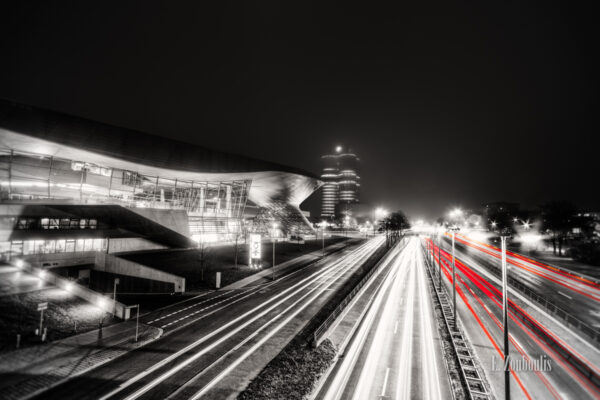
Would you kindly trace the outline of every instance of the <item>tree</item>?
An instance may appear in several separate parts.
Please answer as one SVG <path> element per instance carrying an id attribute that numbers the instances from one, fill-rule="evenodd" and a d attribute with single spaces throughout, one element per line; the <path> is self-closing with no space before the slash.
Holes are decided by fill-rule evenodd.
<path id="1" fill-rule="evenodd" d="M 410 228 L 410 224 L 408 220 L 402 211 L 397 211 L 392 213 L 382 220 L 380 222 L 380 230 L 386 232 L 386 240 L 388 247 L 399 238 L 403 230 Z"/>
<path id="2" fill-rule="evenodd" d="M 204 272 L 210 261 L 211 255 L 210 249 L 204 241 L 200 241 L 198 245 L 198 259 L 200 266 L 200 280 L 204 283 Z"/>
<path id="3" fill-rule="evenodd" d="M 577 210 L 574 204 L 566 201 L 553 201 L 548 203 L 547 203 L 541 207 L 542 213 L 543 230 L 550 233 L 553 246 L 553 253 L 557 256 L 557 249 L 559 257 L 563 255 L 562 249 L 569 233 L 574 225 L 574 217 Z"/>
<path id="4" fill-rule="evenodd" d="M 235 238 L 234 247 L 234 259 L 235 267 L 237 270 L 238 264 L 238 256 L 240 248 L 240 242 L 242 238 L 244 239 L 244 243 L 246 242 L 247 230 L 245 224 L 240 224 L 239 229 L 237 229 L 234 233 L 234 240 Z"/>

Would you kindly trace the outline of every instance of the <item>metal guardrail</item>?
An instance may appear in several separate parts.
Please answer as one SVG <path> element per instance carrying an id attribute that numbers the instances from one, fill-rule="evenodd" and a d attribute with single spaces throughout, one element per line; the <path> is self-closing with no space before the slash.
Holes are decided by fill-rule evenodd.
<path id="1" fill-rule="evenodd" d="M 313 334 L 313 339 L 312 343 L 313 347 L 317 347 L 320 344 L 328 330 L 339 316 L 343 313 L 345 309 L 364 285 L 368 282 L 372 275 L 377 271 L 389 252 L 393 247 L 392 245 L 388 250 L 381 258 L 355 286 L 350 293 L 347 294 L 344 298 L 332 312 L 324 322 L 319 325 Z"/>
<path id="2" fill-rule="evenodd" d="M 462 332 L 455 322 L 454 313 L 445 289 L 443 285 L 436 286 L 435 271 L 435 267 L 431 265 L 430 256 L 422 245 L 425 262 L 430 279 L 430 283 L 433 287 L 435 295 L 441 307 L 445 326 L 450 335 L 453 352 L 455 356 L 455 361 L 458 365 L 460 369 L 463 386 L 466 390 L 469 399 L 474 400 L 490 400 L 494 398 L 488 389 L 483 378 L 483 373 L 475 362 L 476 358 L 473 351 L 464 336 Z"/>

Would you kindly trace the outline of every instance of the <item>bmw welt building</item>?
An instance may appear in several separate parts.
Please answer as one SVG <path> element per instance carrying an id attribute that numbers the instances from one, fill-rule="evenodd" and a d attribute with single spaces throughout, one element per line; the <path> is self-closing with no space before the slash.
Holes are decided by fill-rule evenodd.
<path id="1" fill-rule="evenodd" d="M 315 176 L 302 170 L 246 157 L 207 149 L 202 147 L 50 111 L 0 100 L 0 259 L 51 254 L 62 265 L 71 258 L 90 252 L 116 252 L 158 248 L 191 247 L 200 241 L 208 242 L 229 240 L 248 231 L 263 229 L 271 221 L 276 220 L 283 234 L 294 231 L 310 231 L 311 227 L 298 206 L 322 184 Z M 257 211 L 253 223 L 245 224 L 244 214 L 247 207 Z"/>

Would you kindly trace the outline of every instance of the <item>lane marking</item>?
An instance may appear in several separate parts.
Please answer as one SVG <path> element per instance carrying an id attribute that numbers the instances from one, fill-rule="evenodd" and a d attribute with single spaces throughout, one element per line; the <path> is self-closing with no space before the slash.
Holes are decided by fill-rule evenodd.
<path id="1" fill-rule="evenodd" d="M 384 398 L 387 385 L 389 375 L 390 367 L 386 368 L 386 370 L 383 385 L 381 395 L 382 398 L 383 396 Z"/>
<path id="2" fill-rule="evenodd" d="M 572 297 L 560 291 L 557 292 L 562 295 L 563 295 L 563 296 L 568 298 L 568 299 L 572 300 Z"/>
<path id="3" fill-rule="evenodd" d="M 398 325 L 398 321 L 396 320 L 394 328 L 394 334 L 398 333 L 397 332 Z"/>
<path id="4" fill-rule="evenodd" d="M 352 256 L 360 258 L 378 246 L 380 241 L 366 242 L 354 251 L 335 261 L 323 269 L 315 272 L 289 287 L 257 306 L 232 320 L 173 354 L 169 356 L 128 380 L 107 394 L 100 399 L 107 399 L 114 396 L 128 387 L 191 350 L 251 315 L 250 319 L 235 328 L 191 357 L 180 363 L 128 396 L 127 399 L 135 399 L 182 369 L 187 365 L 260 318 L 303 290 L 324 275 L 333 271 L 340 271 L 351 266 L 345 263 L 351 262 Z M 265 309 L 257 314 L 255 313 L 261 309 Z"/>

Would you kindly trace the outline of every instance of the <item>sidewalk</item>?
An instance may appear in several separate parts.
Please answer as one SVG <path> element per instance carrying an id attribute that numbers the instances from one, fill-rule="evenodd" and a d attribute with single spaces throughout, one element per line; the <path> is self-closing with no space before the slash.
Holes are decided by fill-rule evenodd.
<path id="1" fill-rule="evenodd" d="M 162 334 L 162 329 L 143 324 L 139 325 L 138 341 L 134 343 L 135 329 L 136 325 L 135 321 L 128 321 L 103 328 L 101 338 L 97 329 L 54 342 L 13 351 L 0 355 L 0 399 L 25 399 L 30 398 L 67 380 L 112 360 L 132 350 L 159 338 Z"/>
<path id="2" fill-rule="evenodd" d="M 322 250 L 318 250 L 292 259 L 280 264 L 275 264 L 275 276 L 280 277 L 290 272 L 297 267 L 297 264 L 315 261 L 323 255 Z M 238 289 L 257 282 L 262 279 L 269 279 L 273 273 L 272 268 L 266 268 L 261 271 L 223 287 L 221 290 L 227 290 Z M 345 241 L 337 243 L 325 247 L 325 254 L 326 256 L 345 247 L 352 242 Z"/>

